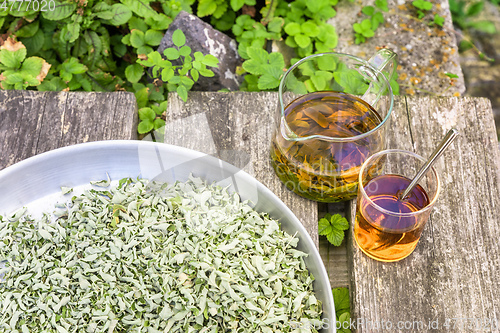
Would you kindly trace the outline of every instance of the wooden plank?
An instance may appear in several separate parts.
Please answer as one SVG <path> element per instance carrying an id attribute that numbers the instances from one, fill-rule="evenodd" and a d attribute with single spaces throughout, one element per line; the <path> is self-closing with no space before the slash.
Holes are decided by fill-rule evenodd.
<path id="1" fill-rule="evenodd" d="M 500 238 L 500 159 L 490 102 L 483 98 L 406 98 L 407 122 L 402 121 L 406 118 L 402 109 L 394 109 L 401 119 L 390 128 L 398 133 L 399 143 L 404 149 L 410 141 L 412 150 L 423 156 L 428 156 L 450 127 L 456 127 L 462 134 L 435 166 L 441 178 L 442 188 L 441 193 L 414 253 L 402 261 L 393 263 L 382 263 L 368 258 L 357 248 L 351 231 L 348 246 L 350 264 L 352 314 L 353 318 L 366 325 L 357 327 L 357 332 L 372 332 L 367 323 L 392 323 L 394 332 L 438 332 L 442 331 L 465 332 L 480 331 L 499 332 L 499 326 L 492 326 L 490 322 L 500 323 L 500 248 L 497 243 Z M 402 135 L 408 126 L 412 130 L 407 136 Z M 351 210 L 351 219 L 354 220 L 355 203 Z M 408 326 L 397 329 L 398 322 Z M 467 322 L 455 318 L 470 318 Z"/>
<path id="2" fill-rule="evenodd" d="M 340 246 L 335 246 L 330 243 L 325 236 L 319 236 L 319 251 L 328 274 L 330 282 L 331 288 L 344 287 L 349 287 L 349 280 L 347 254 L 347 242 L 346 238 Z M 348 217 L 349 210 L 349 202 L 342 202 L 338 203 L 319 204 L 319 213 L 321 218 L 324 214 L 329 213 L 332 215 L 339 214 L 345 217 Z"/>
<path id="3" fill-rule="evenodd" d="M 202 151 L 216 156 L 250 173 L 273 192 L 292 210 L 308 231 L 314 242 L 318 247 L 318 238 L 317 225 L 318 212 L 317 203 L 304 199 L 286 189 L 276 176 L 270 164 L 269 151 L 271 138 L 274 128 L 273 118 L 277 103 L 277 93 L 269 93 L 265 92 L 255 93 L 238 92 L 234 93 L 190 92 L 186 104 L 174 93 L 169 95 L 169 102 L 167 112 L 167 128 L 164 142 Z"/>
<path id="4" fill-rule="evenodd" d="M 0 169 L 37 154 L 63 146 L 92 141 L 118 139 L 135 139 L 137 135 L 137 108 L 134 94 L 125 92 L 102 93 L 90 92 L 44 92 L 30 91 L 0 90 Z"/>

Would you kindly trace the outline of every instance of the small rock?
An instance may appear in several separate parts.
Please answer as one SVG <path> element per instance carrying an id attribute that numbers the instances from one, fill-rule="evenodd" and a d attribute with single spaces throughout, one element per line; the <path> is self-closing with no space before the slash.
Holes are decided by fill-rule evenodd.
<path id="1" fill-rule="evenodd" d="M 158 48 L 158 52 L 163 55 L 163 51 L 167 48 L 174 47 L 172 40 L 172 35 L 174 31 L 178 29 L 182 30 L 186 37 L 186 45 L 192 48 L 192 53 L 199 51 L 204 54 L 211 54 L 219 59 L 218 68 L 208 67 L 215 73 L 214 77 L 204 77 L 200 75 L 198 82 L 197 81 L 191 90 L 204 91 L 217 91 L 224 88 L 231 90 L 239 90 L 240 79 L 235 72 L 237 67 L 241 62 L 237 52 L 237 45 L 235 41 L 223 33 L 215 29 L 194 15 L 181 11 L 170 25 L 163 38 Z"/>

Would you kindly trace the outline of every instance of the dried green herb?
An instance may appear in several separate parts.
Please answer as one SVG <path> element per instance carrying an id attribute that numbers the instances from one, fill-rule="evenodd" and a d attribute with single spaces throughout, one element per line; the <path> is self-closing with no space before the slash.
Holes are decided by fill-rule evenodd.
<path id="1" fill-rule="evenodd" d="M 229 194 L 225 189 L 205 183 L 197 178 L 191 178 L 187 183 L 153 184 L 145 180 L 123 179 L 116 188 L 102 188 L 109 185 L 109 180 L 93 183 L 100 186 L 73 197 L 64 209 L 58 208 L 55 215 L 46 214 L 40 219 L 32 219 L 23 209 L 6 218 L 0 217 L 0 256 L 4 266 L 0 271 L 4 278 L 0 285 L 0 331 L 37 332 L 293 332 L 290 322 L 300 322 L 315 332 L 314 325 L 320 325 L 322 303 L 315 298 L 312 286 L 313 278 L 307 270 L 303 259 L 306 254 L 294 249 L 299 239 L 280 230 L 278 222 L 256 212 L 236 194 Z"/>

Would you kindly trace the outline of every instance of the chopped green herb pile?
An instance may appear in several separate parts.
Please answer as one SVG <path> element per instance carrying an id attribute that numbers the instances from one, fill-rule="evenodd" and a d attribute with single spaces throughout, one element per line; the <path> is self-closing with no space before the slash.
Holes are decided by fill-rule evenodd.
<path id="1" fill-rule="evenodd" d="M 7 218 L 0 217 L 0 260 L 5 260 L 0 272 L 5 278 L 0 283 L 0 332 L 196 332 L 299 332 L 289 323 L 298 322 L 316 332 L 313 325 L 320 325 L 321 302 L 315 298 L 312 286 L 313 278 L 306 269 L 303 258 L 307 254 L 294 249 L 299 239 L 280 230 L 277 222 L 255 211 L 236 194 L 229 194 L 225 189 L 205 183 L 196 177 L 185 183 L 153 184 L 145 180 L 124 179 L 115 189 L 93 189 L 72 198 L 68 207 L 56 209 L 55 216 L 47 214 L 35 221 L 22 210 Z M 109 182 L 105 181 L 94 185 L 107 186 Z"/>

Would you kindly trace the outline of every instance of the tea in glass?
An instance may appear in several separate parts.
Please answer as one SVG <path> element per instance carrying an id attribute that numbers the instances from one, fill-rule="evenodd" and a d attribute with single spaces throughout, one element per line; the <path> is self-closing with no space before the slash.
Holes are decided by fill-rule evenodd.
<path id="1" fill-rule="evenodd" d="M 417 162 L 424 163 L 414 153 L 395 150 L 388 150 L 376 154 L 365 162 L 360 173 L 360 186 L 358 193 L 354 231 L 354 237 L 361 250 L 371 258 L 382 261 L 396 261 L 404 258 L 411 254 L 416 247 L 437 196 L 439 188 L 439 182 L 437 175 L 433 169 L 409 194 L 405 199 L 398 198 L 411 182 L 411 175 L 416 174 Z"/>

